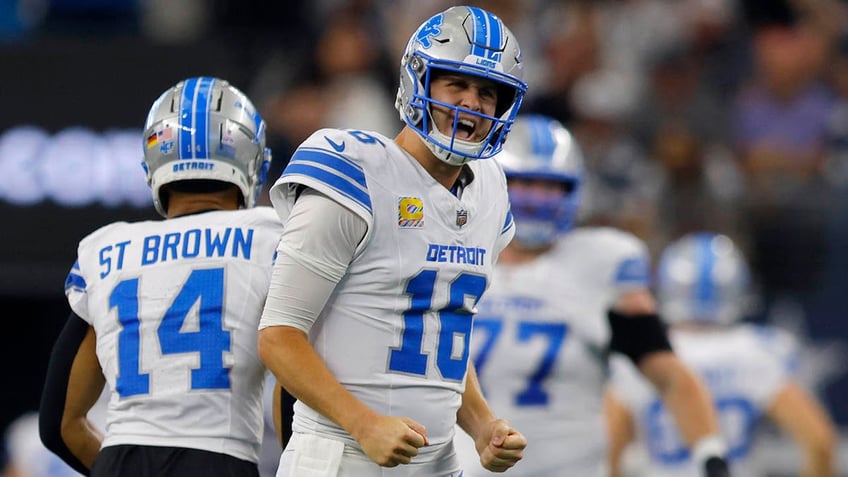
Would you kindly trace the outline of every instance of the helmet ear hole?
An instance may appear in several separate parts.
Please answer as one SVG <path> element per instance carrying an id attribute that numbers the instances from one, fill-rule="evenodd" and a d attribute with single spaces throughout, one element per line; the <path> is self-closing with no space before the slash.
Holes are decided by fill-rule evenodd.
<path id="1" fill-rule="evenodd" d="M 409 65 L 410 69 L 415 73 L 420 76 L 424 74 L 426 67 L 424 63 L 420 58 L 416 56 L 412 56 L 411 61 L 410 59 Z"/>
<path id="2" fill-rule="evenodd" d="M 222 107 L 223 96 L 223 92 L 219 90 L 218 94 L 217 101 L 215 101 L 215 110 L 216 112 L 220 112 Z"/>

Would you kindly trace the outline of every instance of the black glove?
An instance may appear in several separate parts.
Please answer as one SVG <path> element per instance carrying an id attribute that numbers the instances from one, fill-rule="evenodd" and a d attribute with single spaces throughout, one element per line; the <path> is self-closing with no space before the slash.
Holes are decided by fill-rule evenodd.
<path id="1" fill-rule="evenodd" d="M 717 456 L 713 456 L 704 461 L 704 473 L 705 477 L 730 477 L 730 474 L 727 462 L 724 458 Z"/>

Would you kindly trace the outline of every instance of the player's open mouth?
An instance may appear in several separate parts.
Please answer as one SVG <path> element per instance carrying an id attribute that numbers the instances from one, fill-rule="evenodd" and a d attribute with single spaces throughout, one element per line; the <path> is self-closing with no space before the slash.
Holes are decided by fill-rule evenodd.
<path id="1" fill-rule="evenodd" d="M 472 140 L 474 136 L 474 132 L 476 128 L 476 124 L 473 120 L 461 118 L 457 121 L 456 134 L 456 138 L 468 141 Z"/>

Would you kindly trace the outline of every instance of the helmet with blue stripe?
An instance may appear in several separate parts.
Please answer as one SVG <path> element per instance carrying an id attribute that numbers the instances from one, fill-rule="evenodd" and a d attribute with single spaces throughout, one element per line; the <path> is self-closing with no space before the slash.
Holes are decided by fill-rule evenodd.
<path id="1" fill-rule="evenodd" d="M 248 97 L 224 80 L 211 77 L 195 77 L 183 80 L 163 93 L 152 105 L 145 123 L 143 140 L 144 160 L 142 164 L 151 188 L 156 210 L 165 217 L 167 210 L 167 194 L 163 193 L 162 186 L 183 181 L 214 181 L 236 185 L 241 193 L 243 207 L 254 207 L 261 186 L 265 179 L 271 158 L 270 150 L 265 147 L 265 123 Z"/>
<path id="2" fill-rule="evenodd" d="M 657 275 L 657 296 L 661 314 L 667 322 L 692 322 L 725 325 L 730 324 L 744 317 L 750 310 L 752 299 L 750 283 L 750 271 L 744 256 L 728 236 L 708 232 L 700 232 L 686 235 L 669 244 L 661 254 Z"/>
<path id="3" fill-rule="evenodd" d="M 516 179 L 541 180 L 562 184 L 562 194 L 558 196 L 543 196 L 509 186 L 509 193 L 511 208 L 516 224 L 515 240 L 526 247 L 544 247 L 554 242 L 557 237 L 574 227 L 578 215 L 580 186 L 584 176 L 584 161 L 581 149 L 569 131 L 555 119 L 540 115 L 523 115 L 516 118 L 509 141 L 497 158 L 502 165 L 508 180 Z"/>
<path id="4" fill-rule="evenodd" d="M 483 9 L 465 6 L 454 6 L 426 20 L 411 37 L 401 60 L 399 86 L 395 105 L 403 121 L 419 134 L 436 157 L 452 165 L 460 165 L 472 160 L 490 158 L 501 150 L 528 87 L 523 80 L 523 66 L 518 42 L 499 17 Z M 430 84 L 435 70 L 482 77 L 494 82 L 498 90 L 498 100 L 493 116 L 437 101 L 430 97 Z M 459 112 L 491 121 L 492 125 L 485 138 L 478 142 L 458 139 Z M 435 105 L 456 111 L 452 131 L 446 135 L 434 125 L 431 108 Z"/>

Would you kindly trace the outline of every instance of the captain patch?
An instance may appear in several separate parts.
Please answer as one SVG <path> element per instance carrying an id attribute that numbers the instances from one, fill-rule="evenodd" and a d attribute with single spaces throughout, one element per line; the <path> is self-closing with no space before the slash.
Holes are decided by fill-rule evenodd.
<path id="1" fill-rule="evenodd" d="M 398 225 L 402 228 L 422 228 L 424 224 L 424 219 L 423 202 L 420 198 L 412 197 L 400 197 L 398 200 Z"/>

